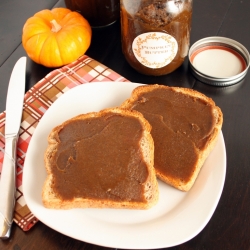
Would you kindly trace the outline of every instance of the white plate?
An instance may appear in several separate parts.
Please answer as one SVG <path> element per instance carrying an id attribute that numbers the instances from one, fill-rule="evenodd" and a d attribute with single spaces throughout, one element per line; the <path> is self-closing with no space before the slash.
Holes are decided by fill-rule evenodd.
<path id="1" fill-rule="evenodd" d="M 42 203 L 41 196 L 42 187 L 46 177 L 43 158 L 44 153 L 47 146 L 47 137 L 52 128 L 66 120 L 81 113 L 100 110 L 107 107 L 119 106 L 130 95 L 132 90 L 141 84 L 124 82 L 101 82 L 81 85 L 70 90 L 53 103 L 39 123 L 30 142 L 25 161 L 23 176 L 23 188 L 24 196 L 29 208 L 38 219 L 48 226 L 61 233 L 76 239 L 90 243 L 107 247 L 133 249 L 150 249 L 174 246 L 187 241 L 195 236 L 203 229 L 210 219 L 219 201 L 223 188 L 226 170 L 226 152 L 222 132 L 219 136 L 218 143 L 206 161 L 192 189 L 187 193 L 179 191 L 159 181 L 160 196 L 158 204 L 149 210 L 89 209 L 55 210 L 45 208 Z"/>

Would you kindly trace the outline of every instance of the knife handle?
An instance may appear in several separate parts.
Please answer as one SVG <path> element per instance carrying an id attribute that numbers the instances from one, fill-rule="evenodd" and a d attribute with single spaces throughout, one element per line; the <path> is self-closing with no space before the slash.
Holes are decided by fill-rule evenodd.
<path id="1" fill-rule="evenodd" d="M 5 146 L 4 161 L 3 161 L 1 177 L 0 182 L 0 238 L 5 239 L 9 238 L 12 223 L 15 204 L 16 184 L 16 150 L 18 135 L 5 135 Z"/>

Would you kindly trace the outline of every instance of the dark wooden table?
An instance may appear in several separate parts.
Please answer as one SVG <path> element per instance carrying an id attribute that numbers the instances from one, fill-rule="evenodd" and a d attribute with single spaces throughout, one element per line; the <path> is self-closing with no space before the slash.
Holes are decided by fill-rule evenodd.
<path id="1" fill-rule="evenodd" d="M 193 239 L 181 245 L 170 248 L 175 250 L 206 249 L 238 249 L 243 250 L 250 249 L 250 110 L 250 71 L 242 83 L 226 88 L 219 88 L 206 85 L 198 81 L 189 73 L 187 61 L 177 70 L 171 74 L 159 77 L 151 77 L 142 75 L 134 71 L 124 59 L 121 49 L 120 24 L 118 22 L 107 28 L 93 30 L 93 38 L 91 46 L 86 54 L 111 68 L 131 81 L 145 83 L 157 83 L 172 86 L 177 86 L 193 88 L 213 98 L 224 114 L 223 132 L 227 153 L 227 169 L 225 185 L 220 201 L 211 219 L 204 229 Z M 237 40 L 250 50 L 250 0 L 194 0 L 191 40 L 191 44 L 202 38 L 210 36 L 223 36 Z M 25 21 L 36 12 L 46 8 L 50 9 L 55 7 L 64 6 L 64 2 L 55 0 L 0 0 L 0 113 L 5 109 L 6 96 L 9 79 L 13 66 L 19 57 L 26 55 L 21 43 L 22 28 Z M 14 224 L 10 240 L 0 241 L 0 249 L 109 249 L 107 248 L 93 245 L 69 238 L 51 229 L 40 222 L 28 232 L 24 232 Z M 28 59 L 27 72 L 26 91 L 52 70 L 38 65 Z"/>

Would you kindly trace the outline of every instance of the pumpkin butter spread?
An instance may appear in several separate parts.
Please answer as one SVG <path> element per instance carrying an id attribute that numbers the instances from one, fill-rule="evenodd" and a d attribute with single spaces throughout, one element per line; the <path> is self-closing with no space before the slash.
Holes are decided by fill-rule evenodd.
<path id="1" fill-rule="evenodd" d="M 140 111 L 152 126 L 152 136 L 154 141 L 155 151 L 155 165 L 157 176 L 171 185 L 181 190 L 186 191 L 190 189 L 204 161 L 211 149 L 210 144 L 214 142 L 216 138 L 222 122 L 222 115 L 219 108 L 215 106 L 214 102 L 209 98 L 198 92 L 190 89 L 178 88 L 156 85 L 149 85 L 136 88 L 130 98 L 123 103 L 121 107 Z M 220 124 L 217 131 L 216 127 L 219 120 Z"/>
<path id="2" fill-rule="evenodd" d="M 54 150 L 48 149 L 45 158 L 49 160 L 46 164 L 53 179 L 49 187 L 53 192 L 61 203 L 78 199 L 83 199 L 89 202 L 79 207 L 97 207 L 102 206 L 106 201 L 118 203 L 126 202 L 139 203 L 149 203 L 150 198 L 154 200 L 157 192 L 157 184 L 152 160 L 145 159 L 145 150 L 141 146 L 142 139 L 148 151 L 147 144 L 149 141 L 153 146 L 153 141 L 149 130 L 147 133 L 147 137 L 145 137 L 145 122 L 150 129 L 151 127 L 139 112 L 132 112 L 137 115 L 130 115 L 131 111 L 123 111 L 115 112 L 105 111 L 101 113 L 93 113 L 76 117 L 55 128 L 50 135 L 50 139 L 53 138 L 55 147 Z M 95 201 L 100 201 L 98 205 L 89 204 Z M 45 190 L 44 200 L 47 200 Z M 123 112 L 130 113 L 124 116 Z M 50 143 L 53 148 L 53 144 L 51 140 Z M 147 191 L 149 195 L 145 195 Z"/>

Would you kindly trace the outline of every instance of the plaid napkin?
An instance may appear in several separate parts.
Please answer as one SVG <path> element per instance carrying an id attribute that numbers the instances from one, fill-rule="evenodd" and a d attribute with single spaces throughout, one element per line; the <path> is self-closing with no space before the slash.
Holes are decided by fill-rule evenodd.
<path id="1" fill-rule="evenodd" d="M 36 84 L 25 94 L 24 103 L 21 126 L 20 127 L 20 137 L 18 142 L 17 155 L 17 178 L 16 183 L 17 187 L 16 198 L 16 204 L 14 216 L 14 221 L 22 230 L 27 231 L 39 221 L 30 211 L 24 199 L 22 187 L 22 176 L 25 158 L 28 146 L 32 136 L 38 123 L 46 111 L 52 104 L 59 97 L 70 89 L 78 85 L 90 82 L 115 81 L 125 82 L 127 80 L 109 68 L 85 55 L 76 61 L 59 69 L 54 70 Z M 4 137 L 5 131 L 5 112 L 0 114 L 0 174 L 2 168 L 5 145 L 5 141 Z"/>

